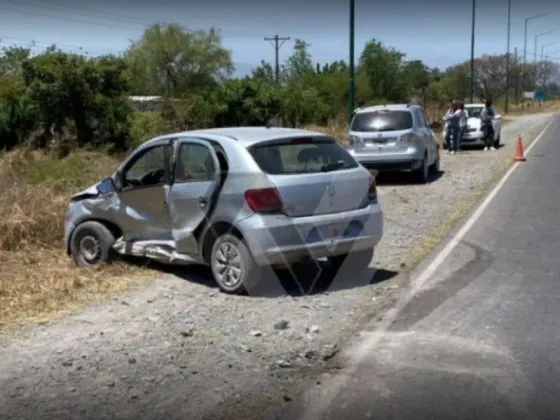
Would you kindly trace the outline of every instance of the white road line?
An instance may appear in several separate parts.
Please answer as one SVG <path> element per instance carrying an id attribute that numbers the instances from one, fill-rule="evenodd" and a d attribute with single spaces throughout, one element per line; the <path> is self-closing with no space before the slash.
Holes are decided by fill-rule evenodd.
<path id="1" fill-rule="evenodd" d="M 349 368 L 342 371 L 332 382 L 325 386 L 322 393 L 322 403 L 314 404 L 302 413 L 300 420 L 328 418 L 325 414 L 330 410 L 330 405 L 342 389 L 348 388 L 348 383 L 357 371 L 361 362 L 367 358 L 392 323 L 426 282 L 431 278 L 481 216 L 517 168 L 520 162 L 516 162 L 511 167 L 460 229 L 430 263 L 416 278 L 412 283 L 411 290 L 399 300 L 395 308 L 383 319 L 382 323 L 374 333 L 366 337 L 352 352 L 352 362 Z M 551 125 L 557 120 L 557 115 L 551 120 L 538 135 L 524 153 L 528 155 L 532 149 L 543 137 Z"/>

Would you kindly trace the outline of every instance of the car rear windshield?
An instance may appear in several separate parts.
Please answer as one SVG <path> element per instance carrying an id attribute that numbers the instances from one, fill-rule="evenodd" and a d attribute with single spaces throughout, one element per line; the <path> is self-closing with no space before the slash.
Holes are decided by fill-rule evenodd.
<path id="1" fill-rule="evenodd" d="M 467 108 L 466 108 L 469 118 L 473 118 L 472 117 L 476 118 L 480 118 L 482 110 L 482 107 L 469 107 Z"/>
<path id="2" fill-rule="evenodd" d="M 357 113 L 354 117 L 351 124 L 351 131 L 364 132 L 397 131 L 409 129 L 413 127 L 413 120 L 411 112 L 404 110 L 378 110 L 380 111 L 365 112 Z"/>
<path id="3" fill-rule="evenodd" d="M 294 139 L 253 146 L 249 150 L 255 161 L 263 172 L 273 175 L 290 174 L 298 174 L 328 172 L 359 167 L 358 163 L 333 139 L 327 137 L 323 138 L 312 138 Z"/>

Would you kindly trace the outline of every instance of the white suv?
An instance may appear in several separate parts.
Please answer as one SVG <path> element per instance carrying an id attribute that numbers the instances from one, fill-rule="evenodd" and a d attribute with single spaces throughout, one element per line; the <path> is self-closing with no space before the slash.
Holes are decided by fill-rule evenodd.
<path id="1" fill-rule="evenodd" d="M 419 182 L 424 183 L 428 182 L 430 171 L 435 173 L 439 172 L 439 144 L 433 130 L 440 128 L 441 124 L 437 123 L 431 124 L 422 108 L 416 105 L 401 104 L 362 107 L 356 110 L 349 129 L 349 153 L 367 169 L 380 171 L 393 170 L 403 170 L 412 171 Z"/>

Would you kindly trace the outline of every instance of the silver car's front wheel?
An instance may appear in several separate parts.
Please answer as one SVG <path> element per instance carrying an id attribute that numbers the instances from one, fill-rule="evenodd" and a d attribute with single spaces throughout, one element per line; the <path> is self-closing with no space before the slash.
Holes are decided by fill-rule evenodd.
<path id="1" fill-rule="evenodd" d="M 87 221 L 77 226 L 72 234 L 70 241 L 70 249 L 71 255 L 74 261 L 78 266 L 91 267 L 95 267 L 111 261 L 115 258 L 116 254 L 112 247 L 115 242 L 115 238 L 111 231 L 101 223 L 94 221 Z"/>
<path id="2" fill-rule="evenodd" d="M 260 268 L 254 261 L 247 247 L 243 241 L 234 235 L 226 234 L 217 238 L 213 245 L 210 260 L 210 264 L 213 276 L 220 289 L 226 293 L 247 294 L 254 285 L 260 280 L 259 276 Z"/>

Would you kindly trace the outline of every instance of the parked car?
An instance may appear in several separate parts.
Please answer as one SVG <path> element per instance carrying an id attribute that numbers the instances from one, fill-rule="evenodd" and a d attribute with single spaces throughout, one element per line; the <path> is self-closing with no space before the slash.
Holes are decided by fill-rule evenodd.
<path id="1" fill-rule="evenodd" d="M 295 129 L 246 127 L 189 131 L 157 137 L 139 146 L 111 176 L 72 197 L 66 214 L 65 239 L 67 252 L 79 266 L 97 266 L 110 261 L 119 254 L 142 256 L 168 263 L 208 264 L 219 287 L 227 293 L 246 293 L 260 281 L 272 281 L 263 275 L 264 271 L 275 266 L 285 267 L 305 259 L 328 258 L 337 270 L 342 270 L 342 265 L 361 271 L 368 267 L 383 231 L 383 217 L 373 176 L 332 138 L 321 133 Z"/>
<path id="2" fill-rule="evenodd" d="M 437 130 L 442 127 L 440 123 L 431 124 L 421 106 L 405 104 L 369 106 L 357 109 L 351 121 L 349 132 L 349 153 L 367 169 L 382 171 L 393 170 L 403 170 L 412 171 L 417 180 L 422 183 L 428 182 L 430 172 L 439 173 L 440 155 L 439 144 L 433 130 Z"/>
<path id="3" fill-rule="evenodd" d="M 485 145 L 484 138 L 484 134 L 481 129 L 481 118 L 480 120 L 481 113 L 485 105 L 481 103 L 475 104 L 465 104 L 465 109 L 468 113 L 467 128 L 460 142 L 460 144 L 483 146 Z M 501 141 L 501 133 L 502 117 L 497 112 L 492 122 L 494 133 L 494 147 L 499 148 Z M 444 139 L 446 134 L 446 129 L 444 129 Z"/>

